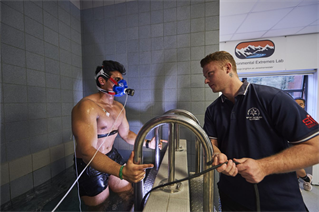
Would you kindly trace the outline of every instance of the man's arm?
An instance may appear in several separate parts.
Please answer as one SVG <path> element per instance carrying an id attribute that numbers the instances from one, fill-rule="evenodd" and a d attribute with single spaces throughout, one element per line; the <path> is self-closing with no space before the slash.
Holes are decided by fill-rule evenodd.
<path id="1" fill-rule="evenodd" d="M 264 177 L 271 174 L 284 173 L 295 171 L 302 168 L 314 165 L 319 163 L 319 136 L 317 136 L 305 142 L 298 144 L 286 149 L 279 153 L 268 157 L 257 160 L 246 158 L 238 159 L 234 159 L 235 161 L 240 163 L 237 167 L 240 173 L 248 182 L 255 183 L 262 181 Z"/>

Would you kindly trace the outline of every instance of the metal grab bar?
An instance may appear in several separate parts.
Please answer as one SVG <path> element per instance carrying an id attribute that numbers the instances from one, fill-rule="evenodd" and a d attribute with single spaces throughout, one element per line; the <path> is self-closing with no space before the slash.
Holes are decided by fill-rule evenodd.
<path id="1" fill-rule="evenodd" d="M 198 173 L 202 171 L 203 169 L 203 157 L 202 152 L 203 154 L 202 146 L 200 142 L 196 136 L 196 141 L 195 146 L 196 154 L 195 159 L 196 157 L 195 168 L 195 173 Z M 190 112 L 186 110 L 180 109 L 173 109 L 168 111 L 167 111 L 163 114 L 174 114 L 183 115 L 194 120 L 199 126 L 200 124 L 200 123 L 196 117 Z M 181 150 L 179 142 L 179 132 L 178 126 L 175 126 L 175 130 L 176 132 L 175 136 L 176 144 L 175 149 L 176 151 L 180 151 Z"/>
<path id="2" fill-rule="evenodd" d="M 205 170 L 211 167 L 211 165 L 207 165 L 207 162 L 209 162 L 213 153 L 213 148 L 209 138 L 203 129 L 193 120 L 187 117 L 181 115 L 171 114 L 156 117 L 151 120 L 144 125 L 139 132 L 136 138 L 134 146 L 134 164 L 143 164 L 143 143 L 145 138 L 149 132 L 156 127 L 169 123 L 175 123 L 180 124 L 184 126 L 193 131 L 193 132 L 199 139 L 203 147 L 204 151 L 204 155 L 206 163 L 204 165 Z M 213 211 L 213 192 L 214 172 L 209 172 L 203 175 L 203 211 Z M 139 182 L 134 184 L 134 191 L 135 195 L 134 200 L 134 211 L 143 211 L 143 205 L 142 200 L 144 196 L 144 184 L 143 180 Z M 174 169 L 170 171 L 175 171 Z"/>

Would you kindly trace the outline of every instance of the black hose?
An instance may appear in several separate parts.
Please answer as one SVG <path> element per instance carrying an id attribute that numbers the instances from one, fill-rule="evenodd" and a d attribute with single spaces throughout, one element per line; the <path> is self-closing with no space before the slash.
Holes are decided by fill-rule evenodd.
<path id="1" fill-rule="evenodd" d="M 186 180 L 190 180 L 194 178 L 198 177 L 208 172 L 218 168 L 223 165 L 228 163 L 226 162 L 224 162 L 224 163 L 216 165 L 217 166 L 212 166 L 212 167 L 201 172 L 182 179 L 171 182 L 166 183 L 155 187 L 153 188 L 145 194 L 141 202 L 142 206 L 141 208 L 143 208 L 146 198 L 151 192 L 157 189 L 170 185 L 174 184 L 179 183 Z M 260 208 L 260 204 L 259 193 L 257 184 L 254 184 L 255 193 L 256 197 L 256 204 L 257 210 L 255 211 L 259 212 L 261 211 Z M 210 164 L 213 162 L 211 161 L 206 164 Z"/>

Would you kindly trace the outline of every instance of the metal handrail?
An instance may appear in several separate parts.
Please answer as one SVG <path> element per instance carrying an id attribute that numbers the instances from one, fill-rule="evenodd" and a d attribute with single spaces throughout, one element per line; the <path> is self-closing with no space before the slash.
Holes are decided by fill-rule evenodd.
<path id="1" fill-rule="evenodd" d="M 213 148 L 211 143 L 207 135 L 203 129 L 193 120 L 187 117 L 181 115 L 171 114 L 156 117 L 151 120 L 144 125 L 139 132 L 136 138 L 134 146 L 134 164 L 143 164 L 143 143 L 148 133 L 153 129 L 164 124 L 171 123 L 175 123 L 180 124 L 192 130 L 194 134 L 198 137 L 203 147 L 204 151 L 205 162 L 204 166 L 205 170 L 212 166 L 207 164 L 210 160 L 213 153 Z M 214 172 L 209 172 L 203 175 L 203 211 L 213 211 L 213 192 Z M 135 195 L 134 204 L 134 211 L 143 211 L 143 205 L 142 200 L 144 196 L 144 184 L 143 180 L 139 182 L 134 184 L 134 191 Z"/>
<path id="2" fill-rule="evenodd" d="M 195 149 L 195 160 L 196 158 L 195 165 L 195 173 L 198 173 L 202 171 L 203 169 L 203 163 L 202 146 L 200 142 L 199 143 L 198 138 L 196 138 Z M 180 109 L 172 109 L 170 110 L 165 112 L 164 114 L 174 114 L 183 115 L 192 119 L 198 124 L 200 125 L 200 123 L 196 116 L 194 115 L 190 112 L 186 110 Z M 175 134 L 175 139 L 176 143 L 175 146 L 175 150 L 178 151 L 180 150 L 179 137 L 179 132 L 178 126 L 174 126 L 175 128 L 176 133 Z"/>

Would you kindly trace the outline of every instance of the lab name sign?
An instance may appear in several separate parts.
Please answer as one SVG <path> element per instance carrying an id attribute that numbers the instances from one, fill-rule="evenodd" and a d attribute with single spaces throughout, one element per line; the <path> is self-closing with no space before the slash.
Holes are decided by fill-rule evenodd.
<path id="1" fill-rule="evenodd" d="M 279 38 L 259 40 L 252 40 L 240 42 L 229 42 L 221 44 L 221 49 L 226 51 L 230 53 L 234 57 L 237 67 L 238 72 L 260 71 L 277 70 L 285 70 L 285 42 L 284 38 Z"/>

